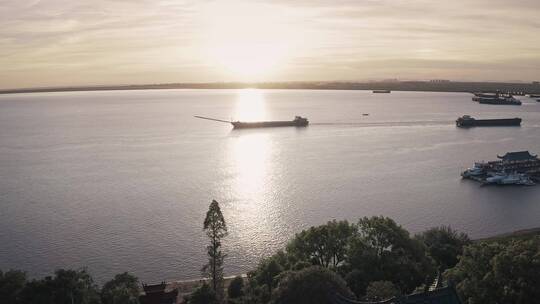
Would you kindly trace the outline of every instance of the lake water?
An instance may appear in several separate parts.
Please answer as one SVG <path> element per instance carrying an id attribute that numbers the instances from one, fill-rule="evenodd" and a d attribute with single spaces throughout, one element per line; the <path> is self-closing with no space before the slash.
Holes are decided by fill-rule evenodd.
<path id="1" fill-rule="evenodd" d="M 471 94 L 455 93 L 394 92 L 390 94 L 374 94 L 366 91 L 252 90 L 153 90 L 47 93 L 0 95 L 0 269 L 24 269 L 32 276 L 49 275 L 57 268 L 75 268 L 86 266 L 100 283 L 117 273 L 129 270 L 148 283 L 164 280 L 197 278 L 206 259 L 202 223 L 211 199 L 219 200 L 230 232 L 224 243 L 227 252 L 226 271 L 228 275 L 246 272 L 260 259 L 283 247 L 289 238 L 304 228 L 334 219 L 356 220 L 362 216 L 381 215 L 389 216 L 413 233 L 438 225 L 450 225 L 475 237 L 540 226 L 540 187 L 486 187 L 460 178 L 459 172 L 477 160 L 492 160 L 508 151 L 528 150 L 540 154 L 540 103 L 522 96 L 523 106 L 481 105 L 471 101 Z M 306 128 L 285 128 L 234 130 L 227 124 L 197 119 L 192 115 L 201 115 L 225 119 L 254 120 L 265 119 L 288 120 L 297 115 L 307 116 L 312 123 Z M 523 117 L 523 127 L 457 129 L 453 121 L 465 113 L 482 118 Z"/>

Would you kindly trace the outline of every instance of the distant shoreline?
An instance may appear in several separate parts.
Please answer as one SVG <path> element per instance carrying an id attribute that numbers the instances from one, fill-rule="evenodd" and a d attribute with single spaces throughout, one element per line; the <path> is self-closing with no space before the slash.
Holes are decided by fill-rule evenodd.
<path id="1" fill-rule="evenodd" d="M 124 90 L 147 90 L 170 89 L 244 89 L 248 88 L 269 89 L 324 90 L 383 90 L 406 91 L 447 92 L 466 92 L 489 91 L 522 92 L 528 94 L 540 94 L 540 84 L 536 82 L 532 83 L 477 82 L 430 81 L 381 81 L 377 82 L 275 82 L 253 83 L 230 82 L 216 83 L 178 83 L 156 84 L 130 85 L 92 86 L 52 87 L 5 89 L 0 90 L 0 94 L 38 93 L 51 92 L 97 91 Z"/>

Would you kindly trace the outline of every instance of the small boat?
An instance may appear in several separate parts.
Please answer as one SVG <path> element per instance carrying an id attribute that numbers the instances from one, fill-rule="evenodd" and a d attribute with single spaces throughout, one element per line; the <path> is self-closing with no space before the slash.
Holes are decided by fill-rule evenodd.
<path id="1" fill-rule="evenodd" d="M 540 102 L 540 99 L 535 100 L 538 102 Z"/>
<path id="2" fill-rule="evenodd" d="M 490 173 L 490 177 L 487 177 L 485 181 L 486 184 L 498 184 L 504 179 L 508 176 L 506 173 L 501 172 L 497 172 L 495 173 Z"/>
<path id="3" fill-rule="evenodd" d="M 479 162 L 481 163 L 475 162 L 473 167 L 471 168 L 469 168 L 463 172 L 462 172 L 461 176 L 464 177 L 477 176 L 484 175 L 485 173 L 485 168 L 484 170 L 485 164 L 486 163 Z"/>
<path id="4" fill-rule="evenodd" d="M 468 115 L 464 115 L 456 120 L 456 127 L 464 127 L 487 126 L 520 126 L 523 119 L 519 118 L 497 119 L 476 119 Z"/>
<path id="5" fill-rule="evenodd" d="M 369 116 L 369 113 L 364 113 L 361 115 L 365 116 Z"/>
<path id="6" fill-rule="evenodd" d="M 529 97 L 532 98 L 540 98 L 540 94 L 529 94 Z"/>
<path id="7" fill-rule="evenodd" d="M 279 127 L 286 127 L 290 126 L 295 127 L 306 127 L 309 123 L 308 119 L 300 116 L 295 116 L 294 120 L 288 121 L 269 121 L 249 122 L 233 121 L 229 121 L 211 118 L 199 116 L 194 116 L 197 118 L 215 121 L 229 123 L 233 126 L 234 129 L 258 128 Z"/>
<path id="8" fill-rule="evenodd" d="M 498 96 L 498 93 L 490 93 L 478 92 L 476 93 L 472 93 L 476 96 L 474 97 L 489 98 L 494 98 Z"/>
<path id="9" fill-rule="evenodd" d="M 391 91 L 389 90 L 373 90 L 372 93 L 391 93 Z"/>

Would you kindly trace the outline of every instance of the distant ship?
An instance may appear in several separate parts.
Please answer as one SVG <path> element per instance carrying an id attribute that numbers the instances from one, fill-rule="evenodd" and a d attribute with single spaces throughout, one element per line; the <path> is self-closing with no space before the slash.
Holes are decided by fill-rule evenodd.
<path id="1" fill-rule="evenodd" d="M 476 119 L 468 115 L 463 115 L 465 116 L 459 117 L 456 121 L 456 126 L 461 127 L 487 126 L 520 126 L 522 119 L 520 118 L 498 119 Z"/>
<path id="2" fill-rule="evenodd" d="M 529 97 L 532 98 L 540 98 L 540 94 L 529 94 Z"/>
<path id="3" fill-rule="evenodd" d="M 497 98 L 481 98 L 481 99 L 477 101 L 481 104 L 504 105 L 521 105 L 522 103 L 521 101 L 513 97 L 499 97 Z"/>
<path id="4" fill-rule="evenodd" d="M 194 117 L 204 119 L 210 120 L 229 123 L 233 126 L 234 129 L 258 128 L 281 127 L 306 127 L 309 123 L 308 119 L 300 116 L 295 116 L 294 120 L 288 121 L 269 121 L 249 122 L 233 121 L 229 121 L 211 118 L 199 116 Z"/>
<path id="5" fill-rule="evenodd" d="M 389 90 L 373 90 L 372 93 L 391 93 L 391 91 Z"/>

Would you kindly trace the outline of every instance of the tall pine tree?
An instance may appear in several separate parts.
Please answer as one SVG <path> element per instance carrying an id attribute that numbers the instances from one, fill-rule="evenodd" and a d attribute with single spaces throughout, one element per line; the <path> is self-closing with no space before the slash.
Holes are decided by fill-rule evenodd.
<path id="1" fill-rule="evenodd" d="M 209 262 L 203 267 L 202 271 L 211 281 L 211 286 L 220 301 L 223 299 L 224 292 L 223 287 L 223 267 L 224 259 L 226 256 L 221 249 L 221 241 L 227 234 L 227 227 L 224 218 L 217 201 L 213 200 L 209 207 L 204 222 L 204 229 L 211 243 L 207 247 L 207 253 L 209 257 Z"/>

